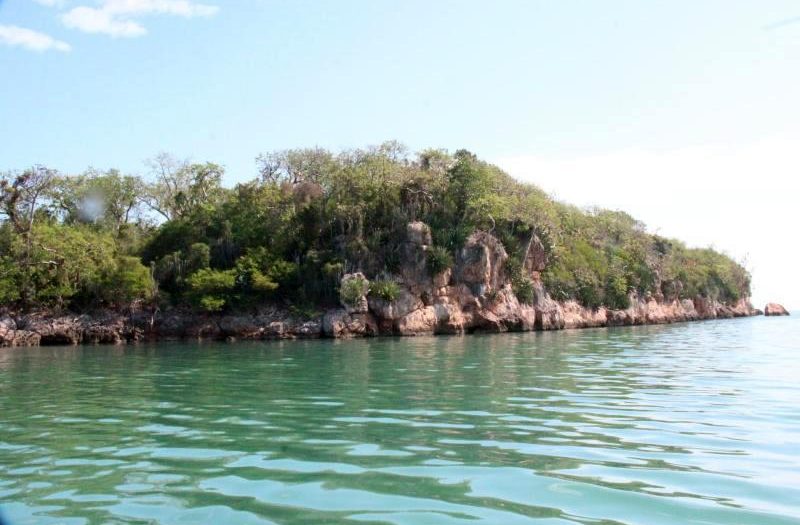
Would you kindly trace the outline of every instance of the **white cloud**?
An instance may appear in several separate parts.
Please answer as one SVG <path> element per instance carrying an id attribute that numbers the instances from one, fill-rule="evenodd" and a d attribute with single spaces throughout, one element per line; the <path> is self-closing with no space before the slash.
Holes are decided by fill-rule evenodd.
<path id="1" fill-rule="evenodd" d="M 40 52 L 51 50 L 55 50 L 63 52 L 70 52 L 71 46 L 65 42 L 57 40 L 46 34 L 29 29 L 11 25 L 0 25 L 0 43 L 14 47 L 21 47 L 30 50 Z"/>
<path id="2" fill-rule="evenodd" d="M 146 29 L 138 20 L 141 16 L 152 15 L 168 15 L 179 16 L 184 18 L 213 16 L 218 10 L 217 6 L 196 3 L 189 0 L 101 0 L 97 7 L 79 6 L 71 9 L 62 15 L 62 21 L 66 26 L 89 33 L 96 33 L 109 35 L 113 37 L 134 37 L 141 36 L 147 33 Z"/>
<path id="3" fill-rule="evenodd" d="M 800 190 L 800 179 L 797 175 L 800 137 L 773 137 L 749 144 L 700 146 L 666 150 L 627 150 L 567 158 L 532 156 L 517 156 L 497 159 L 496 163 L 517 178 L 535 183 L 564 201 L 584 206 L 594 205 L 626 211 L 646 223 L 651 231 L 681 239 L 694 246 L 714 246 L 740 259 L 745 258 L 753 274 L 753 299 L 759 308 L 770 299 L 800 308 L 800 281 L 794 279 L 796 261 L 800 259 L 800 245 L 790 239 L 791 225 L 798 224 L 800 209 L 795 202 Z"/>
<path id="4" fill-rule="evenodd" d="M 146 34 L 146 29 L 135 21 L 118 18 L 114 15 L 101 9 L 97 9 L 86 7 L 77 7 L 62 15 L 62 21 L 68 27 L 80 30 L 87 33 L 100 33 L 109 35 L 115 37 L 134 37 Z"/>

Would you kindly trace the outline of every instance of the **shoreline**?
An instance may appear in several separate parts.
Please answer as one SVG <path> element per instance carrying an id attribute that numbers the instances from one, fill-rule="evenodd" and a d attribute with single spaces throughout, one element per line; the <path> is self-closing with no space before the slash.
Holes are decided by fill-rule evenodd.
<path id="1" fill-rule="evenodd" d="M 16 316 L 0 316 L 0 347 L 21 347 L 87 345 L 107 345 L 191 341 L 265 341 L 303 339 L 348 339 L 355 338 L 490 334 L 659 325 L 759 316 L 763 314 L 744 300 L 732 306 L 702 299 L 667 302 L 639 299 L 627 310 L 612 310 L 602 307 L 595 309 L 586 308 L 573 301 L 555 302 L 532 309 L 533 323 L 519 323 L 518 319 L 506 318 L 495 324 L 478 324 L 458 330 L 446 329 L 418 329 L 400 332 L 395 325 L 382 331 L 372 312 L 347 314 L 344 309 L 331 309 L 323 315 L 308 319 L 292 318 L 286 311 L 275 308 L 258 312 L 223 315 L 200 314 L 188 311 L 148 312 L 125 313 L 110 311 L 95 312 L 91 314 L 55 314 L 51 312 L 40 312 Z"/>

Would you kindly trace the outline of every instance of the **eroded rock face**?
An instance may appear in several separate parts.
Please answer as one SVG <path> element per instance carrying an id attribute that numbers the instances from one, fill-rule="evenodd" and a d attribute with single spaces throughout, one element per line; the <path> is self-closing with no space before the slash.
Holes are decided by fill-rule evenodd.
<path id="1" fill-rule="evenodd" d="M 498 290 L 505 284 L 504 264 L 508 258 L 508 254 L 500 241 L 490 234 L 486 232 L 479 231 L 472 234 L 467 240 L 464 247 L 460 251 L 458 255 L 456 274 L 457 281 L 468 285 L 476 296 L 481 296 L 489 291 Z"/>
<path id="2" fill-rule="evenodd" d="M 538 274 L 544 270 L 548 261 L 545 248 L 539 237 L 534 234 L 532 234 L 527 247 L 523 265 L 528 274 L 534 277 L 538 277 Z"/>
<path id="3" fill-rule="evenodd" d="M 369 310 L 381 319 L 395 321 L 424 306 L 422 299 L 403 286 L 398 297 L 395 301 L 388 301 L 379 297 L 370 296 L 368 300 Z"/>
<path id="4" fill-rule="evenodd" d="M 395 324 L 396 332 L 400 335 L 416 335 L 433 334 L 438 323 L 435 306 L 427 306 L 413 311 L 399 319 Z"/>
<path id="5" fill-rule="evenodd" d="M 536 324 L 536 309 L 531 305 L 527 305 L 521 304 L 513 292 L 511 285 L 507 284 L 499 291 L 494 296 L 489 302 L 485 304 L 483 309 L 478 311 L 478 314 L 483 311 L 491 312 L 499 324 L 498 331 L 529 331 L 534 329 Z M 491 323 L 494 324 L 493 318 Z"/>
<path id="6" fill-rule="evenodd" d="M 38 333 L 18 329 L 16 321 L 13 318 L 6 316 L 0 317 L 0 347 L 22 347 L 39 346 L 41 337 Z"/>
<path id="7" fill-rule="evenodd" d="M 40 344 L 51 345 L 75 345 L 81 343 L 83 339 L 83 328 L 80 317 L 63 316 L 55 317 L 49 317 L 42 315 L 32 315 L 24 318 L 17 324 L 26 330 L 40 335 Z"/>
<path id="8" fill-rule="evenodd" d="M 781 305 L 776 303 L 768 303 L 764 309 L 764 316 L 785 316 L 790 315 L 788 311 Z"/>
<path id="9" fill-rule="evenodd" d="M 533 283 L 534 297 L 534 306 L 536 318 L 535 328 L 539 330 L 556 330 L 565 328 L 566 322 L 561 304 L 551 298 L 546 292 L 541 282 L 537 280 Z"/>

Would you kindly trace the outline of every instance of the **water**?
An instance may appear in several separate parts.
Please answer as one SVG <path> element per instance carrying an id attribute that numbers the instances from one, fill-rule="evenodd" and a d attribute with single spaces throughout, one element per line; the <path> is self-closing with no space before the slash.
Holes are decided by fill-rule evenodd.
<path id="1" fill-rule="evenodd" d="M 11 524 L 145 523 L 174 524 L 520 524 L 800 524 L 800 321 L 760 318 L 666 326 L 483 336 L 368 340 L 23 349 L 0 349 L 0 505 Z"/>

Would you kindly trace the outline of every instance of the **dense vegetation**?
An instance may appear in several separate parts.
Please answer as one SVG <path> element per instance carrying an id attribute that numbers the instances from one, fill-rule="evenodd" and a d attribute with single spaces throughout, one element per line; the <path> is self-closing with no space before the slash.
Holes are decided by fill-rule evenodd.
<path id="1" fill-rule="evenodd" d="M 508 267 L 516 293 L 524 302 L 533 300 L 532 276 L 523 270 L 523 256 L 533 233 L 541 240 L 550 261 L 541 277 L 549 292 L 557 299 L 575 298 L 587 305 L 626 306 L 630 290 L 678 299 L 702 295 L 729 302 L 749 294 L 749 275 L 738 263 L 710 249 L 691 249 L 676 241 L 645 233 L 643 225 L 621 211 L 583 210 L 553 200 L 537 187 L 521 183 L 467 151 L 427 150 L 411 157 L 401 145 L 390 142 L 374 148 L 333 153 L 320 149 L 299 149 L 261 155 L 257 160 L 259 178 L 228 188 L 222 187 L 223 168 L 217 164 L 180 162 L 164 154 L 152 159 L 149 177 L 143 178 L 109 170 L 66 176 L 45 167 L 0 174 L 0 305 L 22 308 L 70 306 L 75 309 L 136 304 L 190 305 L 210 311 L 244 307 L 273 300 L 303 311 L 339 300 L 339 280 L 344 273 L 359 269 L 375 279 L 369 292 L 390 301 L 400 292 L 391 277 L 398 266 L 407 223 L 417 220 L 430 224 L 434 245 L 427 260 L 430 273 L 437 273 L 453 265 L 458 250 L 472 231 L 483 229 L 499 237 L 510 255 Z"/>

